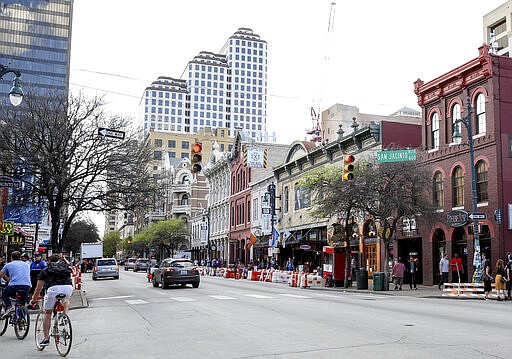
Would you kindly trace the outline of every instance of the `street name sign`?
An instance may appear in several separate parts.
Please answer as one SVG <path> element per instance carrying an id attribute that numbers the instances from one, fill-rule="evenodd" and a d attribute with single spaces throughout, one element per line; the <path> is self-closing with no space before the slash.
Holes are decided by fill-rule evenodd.
<path id="1" fill-rule="evenodd" d="M 125 132 L 123 131 L 114 130 L 100 127 L 99 129 L 98 127 L 98 135 L 105 137 L 113 138 L 123 140 L 125 137 Z"/>
<path id="2" fill-rule="evenodd" d="M 20 183 L 20 181 L 9 177 L 3 176 L 1 176 L 0 179 L 0 187 L 8 187 L 10 188 L 19 187 Z"/>
<path id="3" fill-rule="evenodd" d="M 467 216 L 472 220 L 476 220 L 474 219 L 481 220 L 485 220 L 487 218 L 485 213 L 471 213 Z"/>
<path id="4" fill-rule="evenodd" d="M 407 150 L 390 150 L 377 152 L 377 162 L 395 162 L 412 161 L 416 161 L 416 150 L 412 149 Z"/>

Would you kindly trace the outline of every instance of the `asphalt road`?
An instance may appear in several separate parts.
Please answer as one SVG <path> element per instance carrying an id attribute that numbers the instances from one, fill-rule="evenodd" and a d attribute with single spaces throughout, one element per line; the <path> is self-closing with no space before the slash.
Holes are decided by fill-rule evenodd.
<path id="1" fill-rule="evenodd" d="M 87 291 L 89 307 L 70 311 L 74 334 L 74 344 L 68 358 L 209 358 L 392 358 L 509 358 L 512 351 L 511 326 L 512 302 L 409 297 L 321 290 L 291 288 L 283 284 L 265 283 L 210 277 L 203 278 L 199 288 L 154 288 L 145 280 L 145 274 L 121 271 L 121 280 L 104 280 L 92 281 L 89 274 L 84 276 L 84 287 Z M 54 358 L 59 355 L 51 345 L 42 352 L 36 352 L 32 332 L 23 342 L 16 339 L 10 327 L 0 340 L 0 357 L 5 358 Z"/>

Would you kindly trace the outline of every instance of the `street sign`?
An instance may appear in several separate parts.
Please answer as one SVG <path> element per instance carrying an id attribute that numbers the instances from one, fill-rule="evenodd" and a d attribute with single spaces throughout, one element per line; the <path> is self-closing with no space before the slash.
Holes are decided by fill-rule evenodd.
<path id="1" fill-rule="evenodd" d="M 270 211 L 271 213 L 271 208 L 269 207 L 262 207 L 262 214 L 267 214 L 267 215 L 271 214 Z"/>
<path id="2" fill-rule="evenodd" d="M 3 235 L 13 235 L 14 231 L 14 222 L 10 221 L 4 221 L 3 226 L 0 231 L 0 234 Z"/>
<path id="3" fill-rule="evenodd" d="M 393 162 L 412 161 L 416 161 L 416 150 L 390 150 L 377 152 L 377 162 Z"/>
<path id="4" fill-rule="evenodd" d="M 452 211 L 447 213 L 446 218 L 446 222 L 448 226 L 455 227 L 460 227 L 464 226 L 467 222 L 468 218 L 468 214 L 466 211 L 460 210 L 454 210 Z"/>
<path id="5" fill-rule="evenodd" d="M 20 185 L 20 181 L 9 177 L 3 176 L 1 176 L 0 179 L 0 187 L 7 187 L 12 188 L 21 186 Z"/>
<path id="6" fill-rule="evenodd" d="M 100 128 L 102 127 L 98 128 L 98 135 L 105 137 L 113 138 L 123 140 L 125 137 L 125 132 L 106 128 Z"/>
<path id="7" fill-rule="evenodd" d="M 485 213 L 471 213 L 467 216 L 472 220 L 485 220 L 487 218 Z"/>

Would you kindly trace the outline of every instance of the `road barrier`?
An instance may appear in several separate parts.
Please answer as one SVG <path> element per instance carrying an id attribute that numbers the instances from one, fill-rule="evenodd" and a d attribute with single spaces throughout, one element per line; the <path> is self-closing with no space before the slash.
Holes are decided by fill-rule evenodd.
<path id="1" fill-rule="evenodd" d="M 444 283 L 443 292 L 442 296 L 447 297 L 472 298 L 476 298 L 483 299 L 485 296 L 483 283 Z M 498 298 L 497 292 L 494 288 L 494 283 L 492 283 L 492 290 L 487 297 L 495 299 Z"/>

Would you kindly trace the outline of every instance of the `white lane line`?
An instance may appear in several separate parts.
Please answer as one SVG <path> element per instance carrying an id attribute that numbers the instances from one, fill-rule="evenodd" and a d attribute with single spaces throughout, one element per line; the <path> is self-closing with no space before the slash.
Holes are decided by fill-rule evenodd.
<path id="1" fill-rule="evenodd" d="M 271 299 L 274 297 L 264 295 L 254 294 L 245 294 L 245 296 L 259 299 Z"/>
<path id="2" fill-rule="evenodd" d="M 282 296 L 293 298 L 304 299 L 308 299 L 312 298 L 312 297 L 300 295 L 290 294 L 279 294 Z"/>
<path id="3" fill-rule="evenodd" d="M 126 303 L 132 305 L 143 304 L 147 304 L 148 302 L 141 299 L 137 299 L 133 300 L 125 300 Z"/>
<path id="4" fill-rule="evenodd" d="M 236 300 L 237 298 L 227 296 L 219 295 L 209 295 L 209 297 L 220 300 Z"/>
<path id="5" fill-rule="evenodd" d="M 98 300 L 104 300 L 119 299 L 135 297 L 132 295 L 125 295 L 123 296 L 116 296 L 110 297 L 94 298 L 90 298 L 95 301 Z"/>
<path id="6" fill-rule="evenodd" d="M 196 301 L 195 299 L 188 297 L 171 297 L 170 299 L 180 302 L 191 302 Z"/>

